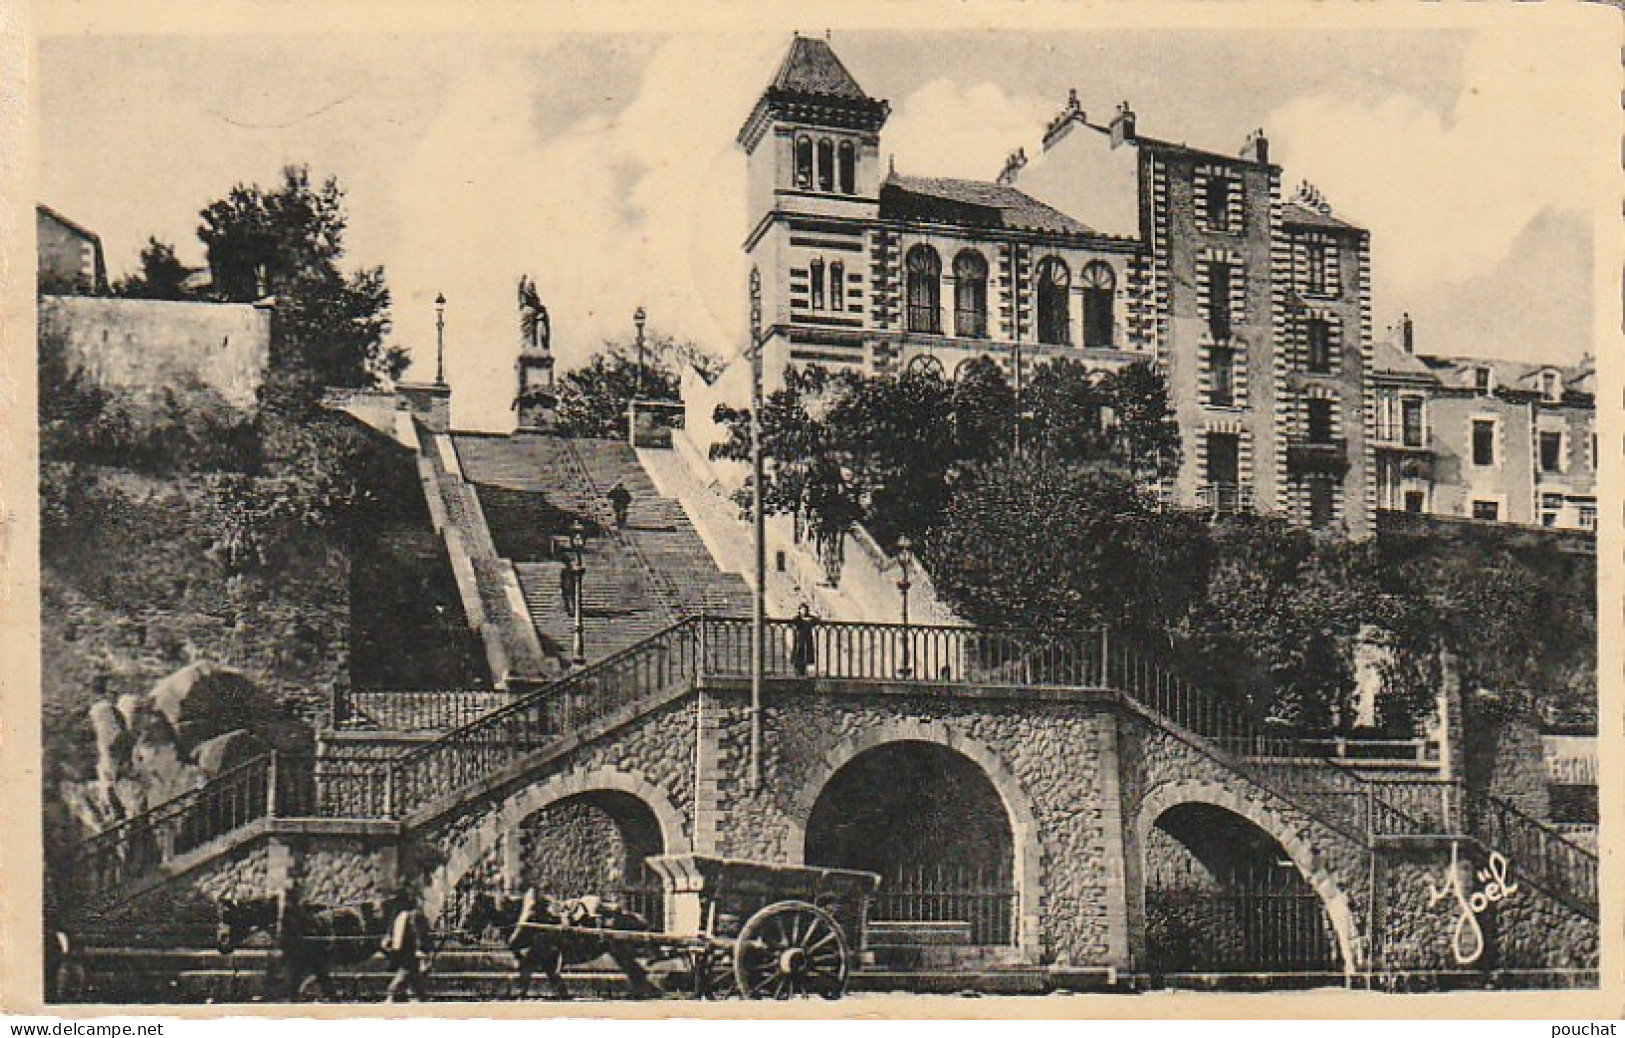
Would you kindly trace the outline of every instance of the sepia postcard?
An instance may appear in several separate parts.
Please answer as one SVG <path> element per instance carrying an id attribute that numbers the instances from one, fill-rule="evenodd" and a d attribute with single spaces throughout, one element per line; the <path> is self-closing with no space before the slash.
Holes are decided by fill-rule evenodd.
<path id="1" fill-rule="evenodd" d="M 1625 1005 L 1620 861 L 1621 17 L 1608 5 L 1001 4 L 609 5 L 37 4 L 3 9 L 4 459 L 0 1005 L 14 1013 L 347 1016 L 384 1011 L 477 1016 L 1618 1017 Z"/>

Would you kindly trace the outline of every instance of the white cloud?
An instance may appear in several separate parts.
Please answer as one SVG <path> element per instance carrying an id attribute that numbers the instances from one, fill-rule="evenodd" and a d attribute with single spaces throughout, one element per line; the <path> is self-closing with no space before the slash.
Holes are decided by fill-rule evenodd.
<path id="1" fill-rule="evenodd" d="M 911 93 L 898 107 L 886 128 L 882 148 L 896 156 L 899 172 L 927 176 L 947 176 L 988 180 L 996 176 L 1005 157 L 1018 143 L 1030 140 L 1053 112 L 1053 99 L 1013 97 L 991 82 L 963 85 L 938 77 Z"/>
<path id="2" fill-rule="evenodd" d="M 517 340 L 515 281 L 522 272 L 535 277 L 551 316 L 554 348 L 563 369 L 580 363 L 609 335 L 630 335 L 632 310 L 645 306 L 651 327 L 689 337 L 720 353 L 733 348 L 743 310 L 744 160 L 732 141 L 784 46 L 781 39 L 735 41 L 680 37 L 661 45 L 648 63 L 639 95 L 614 117 L 587 117 L 550 140 L 538 140 L 524 115 L 527 100 L 547 87 L 545 56 L 533 54 L 484 68 L 464 82 L 401 168 L 393 193 L 401 230 L 387 263 L 396 295 L 398 332 L 419 357 L 414 375 L 433 371 L 432 297 L 439 290 L 447 295 L 447 377 L 454 383 L 458 423 L 479 427 L 507 427 Z"/>
<path id="3" fill-rule="evenodd" d="M 1594 208 L 1599 135 L 1594 96 L 1589 104 L 1570 67 L 1547 56 L 1573 52 L 1572 39 L 1550 49 L 1529 32 L 1477 33 L 1465 56 L 1459 93 L 1446 114 L 1400 94 L 1373 105 L 1322 94 L 1294 101 L 1271 115 L 1267 123 L 1277 154 L 1285 164 L 1288 191 L 1300 176 L 1314 181 L 1341 212 L 1373 229 L 1373 260 L 1380 306 L 1385 285 L 1402 298 L 1485 273 L 1506 259 L 1515 239 L 1542 209 L 1590 213 Z"/>

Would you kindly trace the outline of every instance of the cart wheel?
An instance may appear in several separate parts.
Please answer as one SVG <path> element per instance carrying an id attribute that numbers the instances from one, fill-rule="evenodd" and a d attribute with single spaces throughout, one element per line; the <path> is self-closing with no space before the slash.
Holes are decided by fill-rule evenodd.
<path id="1" fill-rule="evenodd" d="M 710 948 L 692 953 L 690 958 L 692 969 L 693 993 L 696 998 L 710 1000 L 725 1000 L 738 992 L 734 968 L 725 948 Z"/>
<path id="2" fill-rule="evenodd" d="M 785 998 L 813 993 L 832 1000 L 845 993 L 848 969 L 848 949 L 842 928 L 826 911 L 803 901 L 784 901 L 762 908 L 746 922 L 735 945 L 734 973 L 740 992 L 749 998 Z"/>

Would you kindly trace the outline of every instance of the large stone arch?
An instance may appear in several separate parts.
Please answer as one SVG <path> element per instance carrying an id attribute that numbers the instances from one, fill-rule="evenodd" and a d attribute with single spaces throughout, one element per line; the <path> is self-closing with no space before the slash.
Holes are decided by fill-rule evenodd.
<path id="1" fill-rule="evenodd" d="M 691 849 L 684 818 L 664 789 L 636 776 L 609 766 L 582 771 L 565 772 L 516 791 L 447 846 L 442 863 L 431 873 L 424 887 L 423 906 L 429 918 L 437 918 L 458 881 L 509 832 L 515 831 L 528 816 L 566 798 L 597 792 L 619 792 L 640 800 L 651 811 L 659 827 L 665 854 L 684 853 Z"/>
<path id="2" fill-rule="evenodd" d="M 1014 775 L 992 749 L 941 722 L 903 720 L 868 727 L 840 742 L 811 770 L 795 794 L 787 822 L 788 835 L 786 853 L 792 863 L 803 864 L 808 825 L 820 795 L 843 767 L 865 752 L 889 743 L 918 742 L 935 744 L 954 751 L 979 766 L 1001 799 L 1011 827 L 1014 859 L 1013 872 L 1017 890 L 1016 944 L 1023 958 L 1036 963 L 1039 954 L 1040 914 L 1043 892 L 1041 848 L 1032 801 Z"/>
<path id="3" fill-rule="evenodd" d="M 1362 942 L 1360 928 L 1347 894 L 1335 876 L 1323 865 L 1322 857 L 1278 814 L 1240 795 L 1222 784 L 1210 781 L 1190 780 L 1163 783 L 1149 790 L 1142 800 L 1134 821 L 1135 845 L 1142 877 L 1147 869 L 1144 857 L 1151 829 L 1167 810 L 1185 804 L 1202 804 L 1226 810 L 1246 820 L 1278 842 L 1289 858 L 1321 899 L 1337 938 L 1345 972 L 1352 975 L 1360 968 Z"/>

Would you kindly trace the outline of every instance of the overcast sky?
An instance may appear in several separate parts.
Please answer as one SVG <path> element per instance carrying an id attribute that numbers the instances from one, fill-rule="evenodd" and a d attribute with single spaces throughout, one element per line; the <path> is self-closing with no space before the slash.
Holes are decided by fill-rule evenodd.
<path id="1" fill-rule="evenodd" d="M 385 265 L 395 299 L 396 338 L 415 350 L 418 374 L 433 372 L 433 296 L 447 295 L 447 365 L 461 425 L 506 427 L 517 333 L 513 283 L 521 272 L 537 279 L 564 367 L 576 365 L 609 335 L 629 333 L 633 309 L 646 306 L 651 324 L 727 355 L 737 348 L 743 317 L 744 158 L 733 137 L 789 45 L 789 32 L 734 35 L 52 36 L 39 44 L 39 199 L 101 234 L 113 277 L 130 270 L 148 234 L 175 242 L 186 261 L 202 264 L 196 212 L 239 181 L 273 182 L 284 162 L 337 176 L 348 192 L 350 260 Z M 1573 35 L 1545 37 L 1526 26 L 1516 31 L 1349 32 L 833 33 L 832 43 L 862 86 L 894 108 L 881 143 L 903 173 L 991 178 L 1016 145 L 1030 149 L 1072 86 L 1092 114 L 1129 100 L 1146 134 L 1234 153 L 1252 127 L 1265 128 L 1288 187 L 1311 179 L 1343 216 L 1372 230 L 1376 334 L 1408 309 L 1424 351 L 1573 362 L 1591 348 L 1594 219 L 1601 173 L 1618 154 L 1595 96 L 1578 93 Z"/>

